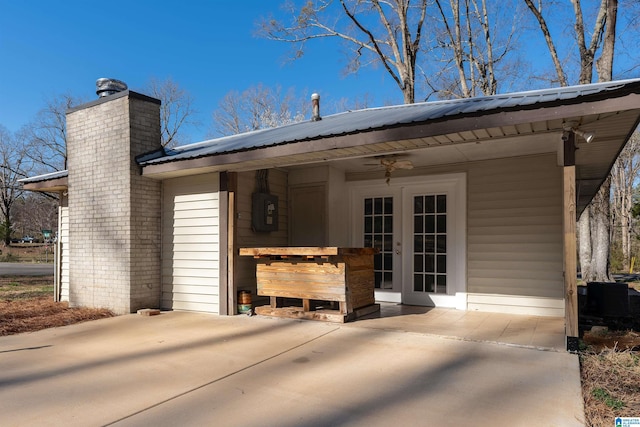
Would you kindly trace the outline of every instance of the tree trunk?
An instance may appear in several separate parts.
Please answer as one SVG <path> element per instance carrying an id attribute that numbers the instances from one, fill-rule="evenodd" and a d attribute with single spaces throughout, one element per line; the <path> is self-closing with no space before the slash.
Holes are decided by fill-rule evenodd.
<path id="1" fill-rule="evenodd" d="M 592 251 L 591 242 L 591 223 L 590 219 L 591 215 L 590 210 L 590 206 L 587 206 L 579 219 L 578 224 L 579 259 L 581 275 L 583 281 L 587 281 L 587 279 L 591 277 L 591 255 Z"/>
<path id="2" fill-rule="evenodd" d="M 610 274 L 609 269 L 610 235 L 610 178 L 607 178 L 594 198 L 591 204 L 591 243 L 592 247 L 591 268 L 589 276 L 582 280 L 589 281 L 600 281 L 604 282 L 613 280 Z"/>

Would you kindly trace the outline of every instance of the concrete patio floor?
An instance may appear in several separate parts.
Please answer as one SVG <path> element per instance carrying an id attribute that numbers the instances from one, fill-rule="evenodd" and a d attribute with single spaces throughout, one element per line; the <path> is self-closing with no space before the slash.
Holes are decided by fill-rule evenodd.
<path id="1" fill-rule="evenodd" d="M 453 309 L 411 306 L 389 303 L 381 303 L 381 312 L 360 318 L 359 321 L 349 324 L 354 326 L 387 330 L 413 332 L 472 341 L 490 342 L 543 349 L 562 351 L 566 349 L 564 324 L 565 319 L 561 317 L 546 317 L 457 310 Z"/>
<path id="2" fill-rule="evenodd" d="M 153 425 L 160 426 L 191 425 L 240 426 L 445 425 L 576 426 L 584 424 L 578 358 L 568 352 L 536 349 L 547 327 L 552 338 L 558 331 L 541 319 L 530 320 L 516 316 L 486 317 L 461 316 L 462 312 L 383 306 L 383 315 L 403 310 L 405 314 L 367 319 L 343 325 L 306 321 L 242 316 L 222 317 L 193 313 L 168 312 L 152 317 L 131 315 L 0 338 L 0 424 L 13 426 L 30 425 Z M 491 335 L 491 324 L 499 328 Z M 454 338 L 440 337 L 438 331 Z M 485 335 L 491 342 L 479 340 Z M 509 345 L 497 343 L 497 337 Z"/>

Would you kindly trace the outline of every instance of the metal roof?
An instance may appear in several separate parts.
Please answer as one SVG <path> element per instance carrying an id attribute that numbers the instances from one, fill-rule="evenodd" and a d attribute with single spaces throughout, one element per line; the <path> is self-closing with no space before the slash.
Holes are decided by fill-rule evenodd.
<path id="1" fill-rule="evenodd" d="M 627 80 L 522 92 L 474 98 L 419 103 L 351 111 L 327 116 L 319 121 L 306 121 L 273 128 L 229 136 L 147 154 L 138 158 L 138 163 L 143 166 L 252 150 L 268 147 L 337 136 L 361 133 L 380 129 L 448 120 L 455 118 L 479 116 L 490 113 L 527 110 L 579 103 L 617 97 L 640 92 L 640 79 Z"/>
<path id="2" fill-rule="evenodd" d="M 62 178 L 66 178 L 68 175 L 67 169 L 62 171 L 58 171 L 50 173 L 44 174 L 38 176 L 30 177 L 18 180 L 20 182 L 24 184 L 42 182 L 49 181 Z"/>

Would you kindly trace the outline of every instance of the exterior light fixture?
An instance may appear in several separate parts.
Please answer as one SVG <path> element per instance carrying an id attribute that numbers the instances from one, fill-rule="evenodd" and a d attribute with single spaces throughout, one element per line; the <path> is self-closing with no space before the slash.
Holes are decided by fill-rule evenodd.
<path id="1" fill-rule="evenodd" d="M 578 122 L 572 120 L 566 121 L 563 125 L 563 140 L 568 140 L 568 132 L 572 132 L 577 135 L 583 138 L 587 143 L 591 143 L 595 137 L 595 133 L 593 132 L 584 131 L 578 128 Z"/>
<path id="2" fill-rule="evenodd" d="M 595 137 L 595 133 L 593 132 L 587 132 L 582 130 L 576 129 L 572 131 L 577 135 L 583 138 L 587 143 L 591 143 Z"/>

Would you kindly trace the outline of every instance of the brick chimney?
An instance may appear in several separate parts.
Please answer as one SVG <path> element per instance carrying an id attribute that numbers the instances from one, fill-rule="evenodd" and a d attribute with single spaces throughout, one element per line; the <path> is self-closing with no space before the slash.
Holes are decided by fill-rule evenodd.
<path id="1" fill-rule="evenodd" d="M 159 100 L 126 89 L 105 95 L 96 100 L 67 111 L 68 196 L 69 218 L 69 303 L 74 306 L 106 307 L 118 314 L 134 312 L 139 309 L 159 307 L 161 290 L 160 237 L 161 186 L 159 182 L 141 176 L 140 170 L 135 161 L 135 156 L 161 148 Z"/>

